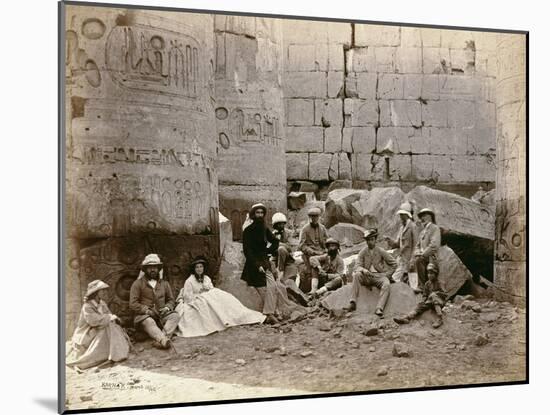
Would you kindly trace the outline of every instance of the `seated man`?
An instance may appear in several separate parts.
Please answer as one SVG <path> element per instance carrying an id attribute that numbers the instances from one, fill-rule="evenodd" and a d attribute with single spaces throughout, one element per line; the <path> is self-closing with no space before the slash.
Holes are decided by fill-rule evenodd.
<path id="1" fill-rule="evenodd" d="M 344 309 L 353 312 L 356 308 L 356 304 L 359 294 L 361 284 L 369 287 L 373 285 L 380 289 L 380 293 L 379 300 L 376 307 L 375 314 L 382 316 L 385 305 L 389 296 L 390 284 L 389 278 L 394 272 L 397 266 L 397 262 L 388 252 L 376 245 L 378 233 L 376 229 L 369 229 L 363 234 L 366 240 L 367 246 L 360 251 L 353 276 L 352 295 L 350 301 L 350 305 Z"/>
<path id="2" fill-rule="evenodd" d="M 408 314 L 402 317 L 395 317 L 393 320 L 399 324 L 406 324 L 429 309 L 433 309 L 438 316 L 437 320 L 432 323 L 432 328 L 438 328 L 443 324 L 442 317 L 442 311 L 441 309 L 444 305 L 447 297 L 446 294 L 441 287 L 438 280 L 439 269 L 435 264 L 429 263 L 427 266 L 427 272 L 428 280 L 424 286 L 422 301 L 418 303 L 415 309 Z"/>
<path id="3" fill-rule="evenodd" d="M 339 255 L 340 244 L 336 239 L 328 238 L 325 243 L 327 250 L 326 254 L 311 257 L 310 262 L 312 269 L 311 292 L 309 293 L 315 297 L 320 296 L 331 290 L 335 290 L 343 285 L 345 268 L 343 259 Z"/>
<path id="4" fill-rule="evenodd" d="M 279 242 L 276 255 L 277 275 L 280 280 L 284 279 L 285 269 L 287 265 L 294 262 L 294 260 L 291 254 L 292 250 L 288 240 L 288 232 L 285 228 L 287 222 L 287 218 L 283 213 L 277 212 L 272 217 L 273 234 Z"/>
<path id="5" fill-rule="evenodd" d="M 300 288 L 305 292 L 311 291 L 311 272 L 310 257 L 324 254 L 326 251 L 325 242 L 328 238 L 328 233 L 325 226 L 319 222 L 321 211 L 319 208 L 316 207 L 309 209 L 308 214 L 310 222 L 303 227 L 300 233 L 298 250 L 302 251 L 302 257 L 306 270 L 305 274 L 300 280 Z"/>
<path id="6" fill-rule="evenodd" d="M 135 313 L 134 323 L 136 327 L 142 329 L 154 340 L 153 345 L 158 348 L 167 349 L 171 346 L 170 340 L 178 325 L 179 316 L 174 310 L 175 302 L 171 287 L 167 281 L 163 280 L 162 269 L 162 263 L 157 254 L 149 254 L 144 259 L 140 273 L 138 277 L 131 286 L 129 304 L 130 310 Z"/>

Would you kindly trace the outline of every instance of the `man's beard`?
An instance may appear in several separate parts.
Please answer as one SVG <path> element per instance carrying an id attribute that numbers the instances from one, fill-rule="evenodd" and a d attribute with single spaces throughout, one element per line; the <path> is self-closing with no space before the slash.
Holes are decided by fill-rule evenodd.
<path id="1" fill-rule="evenodd" d="M 146 274 L 146 275 L 148 279 L 158 280 L 159 278 L 160 273 L 150 273 Z"/>
<path id="2" fill-rule="evenodd" d="M 314 228 L 318 227 L 319 225 L 319 223 L 317 222 L 310 222 L 310 225 Z"/>
<path id="3" fill-rule="evenodd" d="M 329 256 L 334 257 L 338 254 L 338 250 L 336 249 L 334 250 L 328 250 L 327 252 Z"/>

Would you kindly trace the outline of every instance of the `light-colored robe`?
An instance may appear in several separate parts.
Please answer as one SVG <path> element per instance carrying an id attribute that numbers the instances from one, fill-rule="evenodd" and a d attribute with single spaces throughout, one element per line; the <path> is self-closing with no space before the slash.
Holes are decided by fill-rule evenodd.
<path id="1" fill-rule="evenodd" d="M 83 304 L 80 316 L 74 333 L 71 340 L 67 343 L 66 365 L 85 369 L 99 365 L 107 360 L 118 362 L 128 358 L 130 347 L 130 341 L 124 330 L 117 324 L 111 321 L 111 313 L 106 303 L 102 299 L 98 302 L 94 300 L 88 300 Z"/>
<path id="2" fill-rule="evenodd" d="M 209 277 L 205 275 L 201 284 L 193 274 L 187 279 L 177 298 L 176 310 L 180 316 L 180 320 L 176 334 L 182 337 L 193 337 L 204 336 L 217 331 L 222 331 L 229 327 L 240 325 L 262 323 L 266 318 L 263 314 L 247 308 L 239 302 L 239 300 L 229 293 L 214 287 Z"/>

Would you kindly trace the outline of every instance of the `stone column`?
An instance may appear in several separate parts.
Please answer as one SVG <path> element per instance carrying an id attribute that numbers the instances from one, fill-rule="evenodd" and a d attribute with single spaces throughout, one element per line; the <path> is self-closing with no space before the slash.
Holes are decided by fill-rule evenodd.
<path id="1" fill-rule="evenodd" d="M 129 289 L 138 274 L 140 262 L 147 253 L 157 252 L 165 262 L 164 273 L 176 291 L 183 283 L 191 257 L 200 254 L 207 255 L 215 265 L 219 254 L 217 176 L 214 164 L 216 153 L 216 136 L 213 104 L 213 19 L 210 15 L 131 10 L 82 6 L 66 6 L 66 92 L 67 109 L 66 128 L 66 239 L 71 248 L 66 262 L 71 278 L 68 304 L 74 304 L 90 280 L 100 278 L 110 285 L 112 311 L 127 316 Z M 73 279 L 76 265 L 80 282 Z"/>
<path id="2" fill-rule="evenodd" d="M 268 207 L 268 220 L 275 211 L 286 211 L 286 175 L 284 115 L 281 83 L 282 59 L 282 33 L 279 20 L 250 17 L 215 15 L 215 88 L 216 108 L 215 112 L 218 142 L 218 168 L 220 184 L 220 210 L 232 223 L 234 240 L 240 240 L 242 223 L 251 205 L 256 202 L 263 202 Z"/>
<path id="3" fill-rule="evenodd" d="M 497 47 L 497 78 L 496 93 L 497 115 L 497 167 L 496 190 L 496 235 L 494 275 L 494 281 L 497 287 L 496 294 L 500 299 L 510 301 L 520 305 L 525 303 L 526 285 L 526 165 L 526 36 L 518 34 L 500 34 Z"/>

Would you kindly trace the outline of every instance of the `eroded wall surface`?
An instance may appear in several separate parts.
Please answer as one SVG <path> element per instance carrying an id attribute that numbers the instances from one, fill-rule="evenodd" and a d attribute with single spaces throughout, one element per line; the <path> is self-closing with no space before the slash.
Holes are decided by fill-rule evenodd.
<path id="1" fill-rule="evenodd" d="M 498 289 L 497 294 L 504 299 L 520 304 L 525 304 L 526 294 L 526 248 L 527 244 L 526 223 L 526 148 L 527 143 L 526 128 L 526 39 L 525 35 L 500 34 L 498 38 L 498 48 L 497 65 L 498 69 L 496 93 L 497 109 L 497 157 L 496 198 L 495 277 L 495 282 Z"/>
<path id="2" fill-rule="evenodd" d="M 287 156 L 287 176 L 289 180 L 331 181 L 339 179 L 377 183 L 396 182 L 401 184 L 464 185 L 475 189 L 480 184 L 489 187 L 494 184 L 496 171 L 495 115 L 496 35 L 489 33 L 342 23 L 283 20 L 284 62 L 283 82 L 286 113 Z"/>
<path id="3" fill-rule="evenodd" d="M 213 103 L 212 61 L 214 49 L 213 18 L 209 15 L 68 6 L 66 17 L 66 169 L 67 313 L 67 335 L 71 333 L 87 283 L 94 279 L 102 279 L 110 285 L 110 304 L 115 312 L 127 317 L 130 284 L 137 277 L 141 260 L 147 253 L 157 252 L 165 262 L 164 272 L 175 290 L 179 289 L 188 273 L 187 267 L 193 255 L 206 254 L 216 265 L 218 254 L 218 180 L 215 168 L 216 136 Z"/>
<path id="4" fill-rule="evenodd" d="M 218 144 L 218 166 L 220 185 L 219 190 L 220 210 L 232 223 L 234 239 L 241 239 L 243 221 L 252 204 L 262 202 L 267 206 L 269 219 L 274 212 L 286 210 L 286 170 L 284 114 L 281 82 L 282 64 L 282 41 L 281 22 L 277 19 L 216 15 L 214 19 L 215 43 L 215 109 Z"/>

